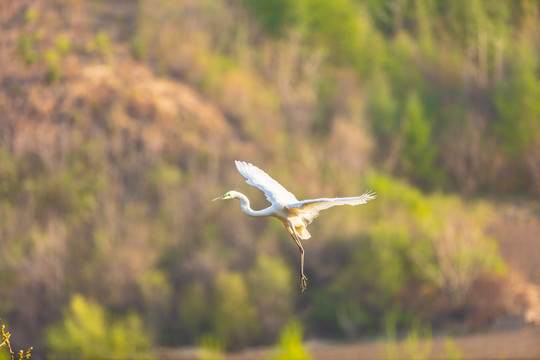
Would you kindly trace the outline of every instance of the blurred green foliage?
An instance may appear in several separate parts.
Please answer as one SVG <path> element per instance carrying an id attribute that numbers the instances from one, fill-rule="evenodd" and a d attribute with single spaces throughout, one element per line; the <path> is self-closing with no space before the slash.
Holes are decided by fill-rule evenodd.
<path id="1" fill-rule="evenodd" d="M 36 63 L 39 59 L 39 55 L 35 49 L 36 45 L 37 39 L 36 35 L 28 33 L 22 33 L 19 37 L 17 43 L 17 50 L 18 54 L 28 65 Z"/>
<path id="2" fill-rule="evenodd" d="M 382 330 L 385 326 L 384 319 L 391 314 L 399 327 L 409 323 L 415 309 L 403 307 L 404 292 L 410 285 L 422 283 L 425 287 L 447 294 L 449 302 L 459 309 L 475 277 L 486 272 L 503 273 L 505 266 L 498 251 L 496 241 L 485 235 L 484 230 L 490 218 L 491 209 L 484 204 L 469 207 L 455 197 L 434 194 L 430 196 L 424 195 L 405 183 L 382 175 L 372 174 L 368 182 L 380 196 L 370 205 L 376 219 L 366 232 L 367 238 L 355 246 L 348 261 L 341 265 L 341 272 L 326 288 L 314 294 L 314 318 L 328 327 L 345 330 L 352 335 L 376 329 Z M 428 307 L 422 310 L 429 313 Z"/>
<path id="3" fill-rule="evenodd" d="M 429 359 L 432 347 L 432 338 L 431 331 L 430 327 L 421 324 L 417 322 L 413 322 L 411 330 L 407 334 L 404 346 L 406 354 L 405 357 L 415 360 L 424 360 Z"/>
<path id="4" fill-rule="evenodd" d="M 38 19 L 39 13 L 37 9 L 33 7 L 29 7 L 26 11 L 24 16 L 26 23 L 32 23 L 36 21 Z"/>
<path id="5" fill-rule="evenodd" d="M 56 48 L 60 54 L 64 56 L 65 55 L 70 51 L 71 43 L 70 38 L 66 35 L 62 34 L 64 35 L 61 35 L 57 36 L 56 41 Z"/>
<path id="6" fill-rule="evenodd" d="M 272 257 L 265 255 L 261 255 L 257 260 L 255 266 L 247 273 L 247 284 L 249 287 L 252 301 L 257 308 L 259 322 L 270 336 L 275 337 L 288 320 L 293 311 L 292 304 L 290 300 L 293 296 L 295 288 L 293 285 L 296 279 L 292 275 L 290 270 L 284 262 L 279 258 Z"/>
<path id="7" fill-rule="evenodd" d="M 540 87 L 538 57 L 534 49 L 527 45 L 520 46 L 515 56 L 515 61 L 511 70 L 514 74 L 511 80 L 500 85 L 496 92 L 495 104 L 501 118 L 495 125 L 495 131 L 502 141 L 504 151 L 514 158 L 527 154 L 538 140 L 538 135 L 540 131 L 540 105 L 538 101 L 540 94 Z"/>
<path id="8" fill-rule="evenodd" d="M 107 54 L 111 52 L 112 50 L 113 45 L 111 42 L 110 36 L 106 31 L 102 30 L 99 30 L 95 35 L 90 45 L 90 50 L 102 54 Z"/>
<path id="9" fill-rule="evenodd" d="M 59 81 L 63 77 L 62 70 L 61 57 L 58 51 L 54 49 L 48 49 L 44 56 L 44 60 L 46 64 L 47 68 L 46 75 L 46 80 L 50 83 Z"/>
<path id="10" fill-rule="evenodd" d="M 349 0 L 341 0 L 330 2 L 319 0 L 313 1 L 304 1 L 302 16 L 299 21 L 299 26 L 309 39 L 316 44 L 321 44 L 328 52 L 329 57 L 340 63 L 344 64 L 355 65 L 355 60 L 360 58 L 361 48 L 361 43 L 362 29 L 357 16 L 357 12 L 353 2 Z"/>
<path id="11" fill-rule="evenodd" d="M 276 345 L 275 354 L 268 358 L 272 360 L 310 360 L 312 357 L 303 344 L 304 336 L 304 329 L 300 322 L 293 320 L 291 320 L 283 329 L 280 335 L 278 343 Z"/>
<path id="12" fill-rule="evenodd" d="M 458 347 L 452 338 L 447 338 L 444 343 L 446 358 L 449 360 L 459 360 L 463 359 L 463 354 L 461 350 Z"/>
<path id="13" fill-rule="evenodd" d="M 409 359 L 422 360 L 432 358 L 434 343 L 431 328 L 427 325 L 421 323 L 417 320 L 412 321 L 411 325 L 406 334 L 402 340 L 398 340 L 397 335 L 395 320 L 389 317 L 386 323 L 386 340 L 385 344 L 386 354 L 386 359 L 391 360 L 405 358 Z M 444 352 L 436 354 L 450 360 L 458 360 L 463 358 L 462 352 L 456 345 L 452 338 L 446 338 L 444 341 Z"/>
<path id="14" fill-rule="evenodd" d="M 132 39 L 131 44 L 131 50 L 134 57 L 138 60 L 144 60 L 147 56 L 147 51 L 146 46 L 143 40 L 139 37 L 136 36 Z"/>
<path id="15" fill-rule="evenodd" d="M 252 1 L 248 0 L 244 0 L 243 3 L 245 7 L 249 10 L 258 21 L 267 33 L 273 36 L 284 36 L 287 32 L 288 28 L 298 21 L 302 5 L 300 1 L 294 1 L 280 0 L 272 1 L 256 0 Z"/>
<path id="16" fill-rule="evenodd" d="M 402 156 L 403 166 L 405 173 L 410 175 L 414 180 L 422 179 L 431 184 L 436 183 L 435 179 L 437 172 L 434 165 L 434 161 L 436 154 L 436 149 L 431 139 L 432 134 L 430 122 L 426 119 L 423 108 L 417 93 L 412 93 L 407 98 L 403 122 L 403 127 L 404 147 Z"/>
<path id="17" fill-rule="evenodd" d="M 204 325 L 209 319 L 208 313 L 209 303 L 205 300 L 206 298 L 205 290 L 202 283 L 194 283 L 190 284 L 187 284 L 182 291 L 178 307 L 179 307 L 179 312 L 178 316 L 184 330 L 188 335 L 190 340 L 194 341 L 197 335 L 202 333 L 204 329 Z"/>
<path id="18" fill-rule="evenodd" d="M 242 274 L 225 272 L 218 275 L 215 281 L 215 292 L 214 297 L 215 305 L 213 319 L 213 330 L 217 339 L 221 340 L 230 348 L 236 348 L 244 346 L 257 337 L 260 327 L 256 317 L 256 309 L 250 301 L 247 287 Z"/>
<path id="19" fill-rule="evenodd" d="M 93 359 L 113 358 L 120 359 L 128 359 L 144 357 L 149 348 L 151 341 L 147 336 L 141 319 L 134 313 L 118 319 L 111 319 L 110 315 L 98 304 L 79 295 L 75 295 L 72 299 L 61 323 L 49 327 L 46 332 L 46 343 L 53 356 L 64 357 L 80 356 Z"/>
<path id="20" fill-rule="evenodd" d="M 203 335 L 199 341 L 199 360 L 221 360 L 225 359 L 225 353 L 223 345 L 219 340 L 210 335 Z"/>

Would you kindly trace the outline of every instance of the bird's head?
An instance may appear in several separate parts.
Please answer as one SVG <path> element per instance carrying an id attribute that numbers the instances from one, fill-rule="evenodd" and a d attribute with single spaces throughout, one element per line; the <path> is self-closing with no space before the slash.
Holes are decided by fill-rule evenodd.
<path id="1" fill-rule="evenodd" d="M 213 200 L 213 201 L 220 200 L 226 200 L 236 198 L 237 192 L 235 191 L 228 191 L 228 192 L 221 196 L 214 199 Z"/>

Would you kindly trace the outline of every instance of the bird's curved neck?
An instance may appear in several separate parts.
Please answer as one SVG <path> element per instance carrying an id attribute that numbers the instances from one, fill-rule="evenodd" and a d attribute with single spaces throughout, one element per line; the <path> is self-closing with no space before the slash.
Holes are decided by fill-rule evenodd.
<path id="1" fill-rule="evenodd" d="M 269 208 L 262 210 L 253 210 L 250 206 L 250 202 L 248 198 L 244 194 L 238 193 L 237 196 L 241 203 L 241 209 L 246 215 L 254 217 L 261 217 L 268 216 L 270 215 L 268 211 L 271 208 Z"/>

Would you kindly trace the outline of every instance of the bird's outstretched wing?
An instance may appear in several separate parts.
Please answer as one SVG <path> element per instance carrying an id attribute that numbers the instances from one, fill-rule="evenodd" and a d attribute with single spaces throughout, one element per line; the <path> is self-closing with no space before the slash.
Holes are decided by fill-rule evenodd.
<path id="1" fill-rule="evenodd" d="M 241 161 L 235 161 L 236 166 L 241 175 L 245 177 L 247 183 L 258 188 L 264 192 L 267 198 L 272 204 L 287 205 L 299 202 L 293 194 L 285 189 L 284 187 L 262 170 L 252 164 Z"/>
<path id="2" fill-rule="evenodd" d="M 376 196 L 374 192 L 368 191 L 360 196 L 356 197 L 334 198 L 323 198 L 306 200 L 295 203 L 288 206 L 291 210 L 295 210 L 307 220 L 310 221 L 318 215 L 319 211 L 335 206 L 346 205 L 356 205 L 363 204 L 370 200 L 375 199 Z"/>

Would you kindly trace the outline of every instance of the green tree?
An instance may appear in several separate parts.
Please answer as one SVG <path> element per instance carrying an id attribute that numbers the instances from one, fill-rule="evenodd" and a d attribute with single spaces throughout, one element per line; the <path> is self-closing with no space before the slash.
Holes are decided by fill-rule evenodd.
<path id="1" fill-rule="evenodd" d="M 419 46 L 423 54 L 432 57 L 435 53 L 435 45 L 433 37 L 432 24 L 432 20 L 434 17 L 434 0 L 415 0 L 416 19 L 417 29 L 417 35 Z"/>
<path id="2" fill-rule="evenodd" d="M 244 4 L 251 12 L 266 31 L 273 36 L 282 35 L 288 30 L 295 28 L 300 31 L 305 38 L 310 40 L 313 45 L 321 46 L 328 51 L 330 58 L 342 64 L 352 65 L 360 58 L 361 40 L 360 36 L 362 32 L 358 17 L 358 6 L 352 0 L 337 0 L 330 2 L 323 0 L 244 0 Z"/>
<path id="3" fill-rule="evenodd" d="M 245 7 L 252 13 L 266 31 L 266 32 L 272 36 L 282 36 L 288 28 L 290 26 L 296 21 L 299 14 L 299 6 L 301 5 L 301 1 L 295 0 L 244 0 L 243 2 Z"/>
<path id="4" fill-rule="evenodd" d="M 403 171 L 414 180 L 423 184 L 430 183 L 435 178 L 436 170 L 434 167 L 434 160 L 436 153 L 436 149 L 431 140 L 431 124 L 426 117 L 420 97 L 416 92 L 412 92 L 408 97 L 405 105 L 404 116 L 402 121 L 403 141 Z"/>
<path id="5" fill-rule="evenodd" d="M 397 119 L 398 109 L 398 105 L 392 93 L 391 85 L 387 77 L 384 72 L 379 70 L 375 74 L 371 83 L 369 94 L 368 113 L 371 118 L 372 126 L 376 136 L 382 141 L 385 148 L 389 148 L 391 142 L 398 132 L 398 124 Z"/>
<path id="6" fill-rule="evenodd" d="M 306 37 L 318 44 L 322 45 L 328 52 L 329 57 L 340 64 L 354 65 L 361 57 L 362 32 L 358 18 L 358 7 L 352 1 L 348 0 L 324 1 L 326 0 L 307 0 L 302 8 L 302 12 L 299 25 Z"/>
<path id="7" fill-rule="evenodd" d="M 540 131 L 540 80 L 538 76 L 538 63 L 537 56 L 533 48 L 526 44 L 523 44 L 516 49 L 515 61 L 512 65 L 513 76 L 508 81 L 501 84 L 495 96 L 495 104 L 500 116 L 499 120 L 495 126 L 495 131 L 501 140 L 504 152 L 508 155 L 514 157 L 522 155 L 529 151 Z"/>

